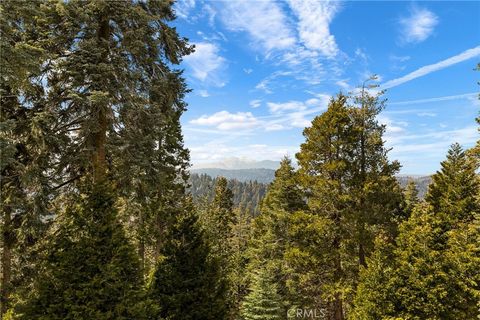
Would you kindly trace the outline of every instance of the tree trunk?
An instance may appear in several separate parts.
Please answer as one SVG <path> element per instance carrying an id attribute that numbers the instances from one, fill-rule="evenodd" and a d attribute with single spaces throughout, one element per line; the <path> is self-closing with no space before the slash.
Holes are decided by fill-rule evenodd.
<path id="1" fill-rule="evenodd" d="M 2 237 L 3 246 L 2 257 L 2 268 L 1 291 L 1 305 L 0 316 L 6 313 L 8 309 L 9 305 L 10 286 L 11 278 L 11 258 L 13 242 L 13 232 L 11 222 L 11 207 L 5 204 L 3 209 L 4 217 L 4 221 Z"/>
<path id="2" fill-rule="evenodd" d="M 366 267 L 366 263 L 365 252 L 364 246 L 362 242 L 360 242 L 359 245 L 359 264 L 364 267 Z"/>
<path id="3" fill-rule="evenodd" d="M 95 183 L 101 182 L 105 178 L 106 172 L 106 153 L 105 149 L 108 124 L 107 115 L 107 111 L 108 105 L 101 104 L 96 106 L 97 110 L 97 128 L 93 135 L 93 151 L 92 160 L 93 178 Z M 99 44 L 99 46 L 104 47 L 104 51 L 101 57 L 102 62 L 106 62 L 108 55 L 108 44 L 110 33 L 109 18 L 101 17 L 100 25 L 97 36 Z M 100 84 L 98 90 L 103 91 Z"/>

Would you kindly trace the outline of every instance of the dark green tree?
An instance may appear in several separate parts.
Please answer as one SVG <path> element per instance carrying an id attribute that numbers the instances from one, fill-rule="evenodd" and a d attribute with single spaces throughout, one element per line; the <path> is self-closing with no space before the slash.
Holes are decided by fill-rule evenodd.
<path id="1" fill-rule="evenodd" d="M 0 186 L 0 222 L 2 257 L 1 255 L 0 315 L 5 313 L 10 303 L 9 296 L 13 289 L 30 281 L 36 258 L 32 257 L 30 248 L 41 236 L 47 225 L 45 217 L 48 213 L 47 207 L 53 197 L 52 190 L 56 182 L 49 174 L 47 169 L 51 168 L 50 154 L 53 150 L 48 146 L 54 138 L 49 129 L 55 121 L 49 108 L 45 103 L 45 91 L 41 82 L 48 54 L 37 42 L 46 36 L 36 30 L 37 26 L 41 28 L 43 15 L 40 2 L 1 1 L 0 6 L 0 156 Z"/>
<path id="2" fill-rule="evenodd" d="M 172 223 L 165 236 L 165 243 L 161 250 L 161 256 L 151 280 L 149 291 L 151 299 L 159 306 L 159 312 L 156 319 L 188 320 L 219 319 L 226 319 L 227 311 L 225 298 L 227 287 L 221 271 L 218 259 L 210 254 L 210 247 L 198 222 L 198 218 L 191 205 L 187 203 L 184 208 L 178 210 Z"/>
<path id="3" fill-rule="evenodd" d="M 278 287 L 274 278 L 273 275 L 268 273 L 269 268 L 264 268 L 264 269 L 257 271 L 253 280 L 249 294 L 245 298 L 242 305 L 241 314 L 244 320 L 250 320 L 261 319 L 276 320 L 286 319 L 286 311 L 281 297 L 278 291 Z"/>
<path id="4" fill-rule="evenodd" d="M 358 278 L 359 266 L 366 266 L 366 259 L 372 251 L 375 236 L 381 229 L 394 236 L 396 223 L 401 216 L 402 193 L 395 176 L 400 167 L 398 161 L 390 162 L 387 157 L 388 150 L 384 145 L 382 137 L 385 131 L 385 126 L 378 123 L 377 116 L 385 106 L 380 95 L 369 95 L 365 84 L 359 95 L 353 97 L 353 105 L 347 96 L 341 94 L 332 99 L 326 112 L 314 119 L 311 126 L 304 130 L 305 142 L 301 146 L 301 150 L 297 155 L 301 185 L 307 192 L 308 211 L 304 217 L 298 217 L 300 222 L 312 222 L 318 220 L 316 226 L 320 229 L 327 228 L 328 245 L 314 242 L 317 236 L 310 240 L 298 241 L 298 254 L 304 253 L 315 261 L 328 261 L 321 270 L 311 270 L 311 274 L 317 274 L 316 287 L 319 292 L 311 292 L 311 296 L 322 296 L 324 301 L 329 301 L 327 307 L 332 314 L 332 319 L 344 319 L 353 298 L 351 294 L 355 289 Z M 316 250 L 310 246 L 326 247 L 327 251 Z"/>
<path id="5" fill-rule="evenodd" d="M 46 247 L 32 291 L 23 293 L 25 298 L 16 306 L 17 319 L 140 319 L 146 318 L 151 307 L 143 295 L 143 284 L 139 261 L 134 249 L 125 236 L 123 227 L 118 221 L 112 193 L 108 185 L 96 184 L 92 189 L 84 190 L 60 218 L 58 228 L 54 228 L 44 241 Z"/>
<path id="6" fill-rule="evenodd" d="M 215 191 L 213 199 L 203 214 L 203 225 L 209 242 L 211 246 L 211 258 L 218 261 L 220 268 L 220 274 L 227 286 L 227 290 L 225 298 L 226 306 L 230 313 L 235 314 L 237 310 L 235 308 L 238 304 L 238 294 L 235 283 L 236 279 L 236 268 L 239 267 L 238 263 L 240 262 L 234 251 L 237 240 L 234 231 L 239 216 L 234 209 L 233 196 L 232 190 L 228 186 L 228 180 L 222 176 L 216 179 Z"/>
<path id="7" fill-rule="evenodd" d="M 285 254 L 291 242 L 289 226 L 292 214 L 297 211 L 306 208 L 302 190 L 299 187 L 296 174 L 290 159 L 285 157 L 280 163 L 280 167 L 275 173 L 275 179 L 271 184 L 261 206 L 260 215 L 253 220 L 252 227 L 252 234 L 249 251 L 248 250 L 249 264 L 248 268 L 251 280 L 251 285 L 255 286 L 255 280 L 258 272 L 270 273 L 281 298 L 285 313 L 283 316 L 286 317 L 287 306 L 294 303 L 294 299 L 290 293 L 287 284 L 292 279 L 288 262 L 285 258 Z M 263 270 L 268 267 L 270 270 Z"/>
<path id="8" fill-rule="evenodd" d="M 378 246 L 377 250 L 370 260 L 368 269 L 363 269 L 355 303 L 355 318 L 368 320 L 373 319 L 474 319 L 478 314 L 478 299 L 480 292 L 477 283 L 480 276 L 478 269 L 479 258 L 478 253 L 479 230 L 478 220 L 468 223 L 460 223 L 452 230 L 450 219 L 447 214 L 434 212 L 428 204 L 420 204 L 414 210 L 410 219 L 401 224 L 396 246 L 385 244 Z"/>
<path id="9" fill-rule="evenodd" d="M 426 201 L 433 206 L 435 212 L 442 212 L 451 216 L 452 221 L 469 221 L 473 219 L 474 213 L 480 213 L 480 200 L 478 195 L 480 194 L 480 180 L 476 172 L 478 168 L 478 163 L 467 154 L 458 143 L 452 145 L 447 155 L 447 159 L 441 163 L 441 169 L 434 174 L 426 196 Z"/>
<path id="10" fill-rule="evenodd" d="M 414 208 L 420 201 L 420 200 L 418 196 L 418 190 L 416 185 L 414 181 L 410 180 L 407 184 L 403 193 L 404 193 L 404 208 L 403 208 L 406 215 L 409 216 L 412 212 Z"/>

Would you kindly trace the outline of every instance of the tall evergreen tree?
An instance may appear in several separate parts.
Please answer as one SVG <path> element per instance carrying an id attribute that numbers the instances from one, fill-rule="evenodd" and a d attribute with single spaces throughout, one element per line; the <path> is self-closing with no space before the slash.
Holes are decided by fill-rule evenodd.
<path id="1" fill-rule="evenodd" d="M 286 318 L 287 306 L 292 305 L 294 299 L 290 293 L 287 285 L 292 279 L 285 255 L 291 242 L 289 226 L 292 214 L 298 210 L 306 208 L 302 190 L 299 188 L 296 173 L 293 167 L 290 159 L 285 157 L 280 163 L 280 167 L 275 173 L 275 179 L 271 184 L 261 206 L 260 215 L 253 220 L 252 227 L 252 237 L 248 254 L 249 258 L 249 269 L 252 287 L 256 285 L 257 272 L 261 272 L 273 275 L 272 280 L 274 282 L 282 301 L 284 316 Z"/>
<path id="2" fill-rule="evenodd" d="M 39 238 L 45 229 L 48 204 L 52 198 L 52 189 L 56 181 L 50 177 L 47 170 L 52 164 L 49 154 L 53 151 L 47 147 L 54 138 L 49 129 L 55 121 L 45 101 L 45 93 L 41 81 L 49 53 L 37 43 L 46 36 L 36 30 L 37 26 L 41 28 L 43 15 L 40 2 L 1 1 L 0 6 L 0 160 L 1 183 L 0 198 L 1 245 L 2 251 L 1 261 L 0 306 L 0 315 L 5 313 L 10 304 L 9 297 L 13 289 L 29 281 L 32 269 L 36 260 L 29 249 Z"/>
<path id="3" fill-rule="evenodd" d="M 358 278 L 359 266 L 366 266 L 366 257 L 372 252 L 374 235 L 383 229 L 393 235 L 396 221 L 400 218 L 401 190 L 394 176 L 399 170 L 399 162 L 389 162 L 382 137 L 386 127 L 379 124 L 376 117 L 384 106 L 380 96 L 370 96 L 364 86 L 360 95 L 353 99 L 354 104 L 350 105 L 347 97 L 341 94 L 331 101 L 327 111 L 313 120 L 311 127 L 305 129 L 304 133 L 306 140 L 297 156 L 302 187 L 307 191 L 309 209 L 305 217 L 299 217 L 299 221 L 309 222 L 317 220 L 319 229 L 326 229 L 329 236 L 327 251 L 320 251 L 315 258 L 309 255 L 316 250 L 304 246 L 322 246 L 313 239 L 305 241 L 297 248 L 315 260 L 321 261 L 329 256 L 328 263 L 322 270 L 311 270 L 318 275 L 317 284 L 324 301 L 332 301 L 327 305 L 334 319 L 344 319 L 352 298 L 350 294 L 355 288 Z"/>
<path id="4" fill-rule="evenodd" d="M 133 234 L 138 241 L 138 251 L 144 263 L 146 247 L 158 254 L 166 214 L 169 206 L 176 206 L 181 199 L 187 179 L 188 151 L 184 148 L 179 116 L 185 111 L 186 105 L 183 99 L 187 90 L 180 71 L 171 68 L 179 64 L 183 56 L 194 51 L 169 23 L 175 18 L 171 1 L 142 2 L 126 0 L 113 2 L 109 1 L 72 1 L 60 2 L 46 2 L 43 7 L 45 26 L 39 31 L 48 32 L 48 38 L 39 43 L 43 48 L 52 52 L 48 71 L 45 75 L 44 86 L 49 90 L 48 103 L 55 107 L 56 124 L 54 128 L 54 135 L 63 142 L 55 155 L 57 164 L 53 169 L 62 180 L 61 185 L 74 191 L 74 184 L 80 177 L 87 176 L 95 183 L 107 179 L 115 182 L 119 194 L 127 205 L 122 211 L 129 215 L 122 220 L 130 222 Z"/>
<path id="5" fill-rule="evenodd" d="M 418 190 L 414 181 L 410 180 L 405 188 L 404 193 L 404 209 L 405 213 L 409 216 L 412 212 L 414 208 L 420 201 L 419 197 L 418 196 Z"/>
<path id="6" fill-rule="evenodd" d="M 216 181 L 214 196 L 212 202 L 208 205 L 207 209 L 203 214 L 203 225 L 209 242 L 211 246 L 211 258 L 218 261 L 220 266 L 220 274 L 227 286 L 227 290 L 225 300 L 228 311 L 234 317 L 239 296 L 234 282 L 237 280 L 235 275 L 239 260 L 234 251 L 235 244 L 238 243 L 234 232 L 238 216 L 233 206 L 233 192 L 228 186 L 227 178 L 219 177 Z"/>
<path id="7" fill-rule="evenodd" d="M 453 221 L 461 220 L 466 221 L 473 219 L 474 213 L 480 213 L 480 200 L 478 196 L 480 193 L 480 180 L 476 172 L 478 168 L 478 163 L 471 158 L 467 154 L 458 143 L 452 145 L 447 155 L 447 159 L 441 163 L 441 170 L 434 174 L 426 196 L 426 201 L 433 206 L 435 212 L 442 212 L 451 216 Z"/>
<path id="8" fill-rule="evenodd" d="M 20 301 L 16 309 L 19 319 L 146 319 L 151 307 L 142 295 L 143 286 L 138 258 L 125 236 L 123 228 L 118 222 L 116 210 L 114 206 L 114 198 L 109 186 L 105 184 L 97 184 L 90 190 L 85 190 L 61 217 L 58 228 L 53 229 L 45 241 L 46 249 L 32 291 L 24 293 L 25 300 Z"/>
<path id="9" fill-rule="evenodd" d="M 174 18 L 171 1 L 74 1 L 46 1 L 33 3 L 40 12 L 32 15 L 40 21 L 30 33 L 43 35 L 22 49 L 33 50 L 37 46 L 49 54 L 40 73 L 41 80 L 37 85 L 46 93 L 43 103 L 50 108 L 46 114 L 52 122 L 48 131 L 57 143 L 48 143 L 51 166 L 43 170 L 51 175 L 48 183 L 55 182 L 54 189 L 62 192 L 62 197 L 51 204 L 49 217 L 55 217 L 55 229 L 68 231 L 77 228 L 59 209 L 62 205 L 73 208 L 83 192 L 86 198 L 96 197 L 91 192 L 104 185 L 114 185 L 104 200 L 110 203 L 110 196 L 117 203 L 119 194 L 127 205 L 122 212 L 122 221 L 133 222 L 133 233 L 138 239 L 140 257 L 145 257 L 142 249 L 147 241 L 158 252 L 166 223 L 172 219 L 162 216 L 171 207 L 178 207 L 184 196 L 184 188 L 187 177 L 188 153 L 183 145 L 179 118 L 185 109 L 183 98 L 187 90 L 180 71 L 170 69 L 181 61 L 182 56 L 191 53 L 193 48 L 168 25 Z M 47 255 L 65 259 L 65 265 L 76 247 L 68 241 L 57 243 L 45 244 Z M 98 217 L 99 228 L 118 228 L 117 214 L 106 214 L 109 218 Z M 34 310 L 36 301 L 47 303 L 52 296 L 45 290 L 26 299 Z M 98 246 L 98 257 L 88 263 L 109 263 L 111 253 Z M 114 251 L 128 245 L 128 239 L 120 236 L 107 245 Z M 135 269 L 136 260 L 125 258 L 119 269 Z M 89 304 L 102 315 L 105 308 L 101 309 L 102 296 Z M 77 241 L 98 244 L 94 230 L 84 235 L 92 238 Z M 112 280 L 105 273 L 105 280 L 100 282 L 107 292 Z M 29 2 L 14 2 L 22 10 L 29 9 Z M 93 277 L 84 281 L 97 281 L 92 272 L 82 274 Z M 16 24 L 17 17 L 6 16 Z M 24 105 L 30 108 L 33 104 L 27 101 Z M 55 250 L 66 250 L 65 256 Z M 105 310 L 109 317 L 116 314 Z M 123 302 L 112 302 L 119 307 Z M 67 279 L 57 274 L 58 279 Z M 95 266 L 87 265 L 94 271 Z M 112 299 L 117 298 L 113 292 Z"/>
<path id="10" fill-rule="evenodd" d="M 227 313 L 225 296 L 226 284 L 221 272 L 218 258 L 210 254 L 210 246 L 198 222 L 198 218 L 194 212 L 191 204 L 186 204 L 184 208 L 178 210 L 175 215 L 175 219 L 166 233 L 165 243 L 161 250 L 161 255 L 150 283 L 150 297 L 159 305 L 159 311 L 157 319 L 188 320 L 198 320 L 209 319 L 213 320 L 226 319 Z"/>
<path id="11" fill-rule="evenodd" d="M 369 267 L 362 270 L 360 283 L 356 299 L 355 318 L 368 320 L 372 319 L 474 319 L 478 314 L 478 299 L 480 292 L 477 284 L 480 279 L 478 249 L 478 219 L 471 223 L 461 223 L 453 230 L 447 214 L 434 212 L 428 204 L 420 204 L 414 210 L 410 219 L 402 223 L 396 246 L 381 245 L 369 261 Z"/>
<path id="12" fill-rule="evenodd" d="M 266 270 L 272 270 L 268 268 L 265 268 L 257 272 L 253 280 L 250 293 L 245 298 L 242 305 L 241 316 L 246 320 L 254 320 L 258 319 L 271 320 L 277 320 L 286 319 L 285 315 L 286 313 L 284 305 L 280 295 L 278 292 L 278 287 L 273 276 Z"/>

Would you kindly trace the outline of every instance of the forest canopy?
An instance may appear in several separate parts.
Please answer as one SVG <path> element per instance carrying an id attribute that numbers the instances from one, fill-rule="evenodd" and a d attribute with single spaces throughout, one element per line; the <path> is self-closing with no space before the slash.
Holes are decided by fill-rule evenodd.
<path id="1" fill-rule="evenodd" d="M 190 92 L 182 73 L 181 60 L 196 50 L 174 27 L 173 1 L 4 1 L 0 2 L 0 36 L 1 258 L 1 319 L 156 319 L 185 320 L 322 318 L 335 320 L 352 319 L 477 319 L 480 306 L 480 141 L 471 149 L 453 143 L 439 169 L 432 177 L 424 198 L 412 182 L 402 187 L 397 178 L 402 163 L 390 159 L 384 137 L 387 128 L 378 118 L 387 105 L 383 91 L 367 82 L 352 93 L 338 93 L 303 131 L 304 141 L 294 159 L 284 156 L 271 183 L 245 182 L 189 173 L 189 151 L 185 146 L 180 118 L 188 108 L 184 97 Z"/>

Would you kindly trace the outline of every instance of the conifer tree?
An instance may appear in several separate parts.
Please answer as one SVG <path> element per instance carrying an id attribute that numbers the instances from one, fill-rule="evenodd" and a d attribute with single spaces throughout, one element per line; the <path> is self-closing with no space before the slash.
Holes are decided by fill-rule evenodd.
<path id="1" fill-rule="evenodd" d="M 243 319 L 248 320 L 264 319 L 265 320 L 275 320 L 286 319 L 285 315 L 286 313 L 281 297 L 278 292 L 278 288 L 274 278 L 267 270 L 272 270 L 269 268 L 263 268 L 257 272 L 253 280 L 250 293 L 246 296 L 243 302 L 241 312 Z"/>
<path id="2" fill-rule="evenodd" d="M 46 226 L 47 207 L 53 196 L 51 190 L 56 181 L 47 176 L 47 168 L 52 167 L 48 155 L 53 151 L 47 146 L 54 138 L 49 130 L 55 120 L 45 102 L 45 93 L 41 84 L 41 78 L 48 54 L 38 43 L 45 35 L 35 29 L 42 26 L 41 2 L 33 2 L 1 1 L 0 6 L 0 158 L 1 185 L 0 194 L 1 201 L 0 206 L 1 253 L 0 316 L 6 312 L 10 303 L 9 296 L 13 289 L 29 281 L 36 259 L 32 257 L 30 248 L 41 236 Z"/>
<path id="3" fill-rule="evenodd" d="M 434 174 L 426 196 L 426 201 L 433 206 L 435 212 L 442 212 L 449 215 L 453 221 L 469 221 L 473 219 L 474 213 L 480 212 L 480 204 L 478 196 L 480 193 L 480 180 L 476 172 L 478 168 L 478 163 L 471 158 L 467 154 L 458 143 L 452 145 L 447 155 L 447 159 L 441 163 L 441 170 Z"/>
<path id="4" fill-rule="evenodd" d="M 227 308 L 233 317 L 236 311 L 234 307 L 238 305 L 238 300 L 239 296 L 234 282 L 236 279 L 235 275 L 239 260 L 234 251 L 234 247 L 236 242 L 234 230 L 237 223 L 237 214 L 233 207 L 233 192 L 228 186 L 228 180 L 222 176 L 216 179 L 215 191 L 213 199 L 203 216 L 205 231 L 209 242 L 211 246 L 211 258 L 218 261 L 220 268 L 219 272 L 227 287 L 225 302 L 228 304 Z"/>
<path id="5" fill-rule="evenodd" d="M 225 296 L 226 284 L 221 272 L 218 258 L 210 254 L 210 247 L 200 226 L 191 204 L 187 203 L 184 208 L 178 210 L 172 223 L 166 234 L 165 243 L 161 251 L 161 255 L 150 283 L 150 297 L 158 306 L 159 312 L 156 319 L 189 320 L 210 320 L 226 319 L 227 312 Z"/>
<path id="6" fill-rule="evenodd" d="M 125 236 L 123 228 L 118 222 L 116 210 L 114 206 L 114 198 L 109 186 L 105 184 L 96 184 L 89 190 L 85 190 L 60 218 L 62 220 L 45 240 L 45 252 L 35 281 L 31 291 L 23 293 L 25 298 L 17 306 L 18 319 L 141 319 L 146 319 L 151 308 L 143 294 L 141 271 L 137 255 Z"/>
<path id="7" fill-rule="evenodd" d="M 275 171 L 275 178 L 269 187 L 268 191 L 262 203 L 259 216 L 255 218 L 252 224 L 252 237 L 248 254 L 250 260 L 248 268 L 252 279 L 257 278 L 257 272 L 265 272 L 274 275 L 273 279 L 278 289 L 278 293 L 281 297 L 284 306 L 294 303 L 289 291 L 287 284 L 291 279 L 290 273 L 288 267 L 288 261 L 284 258 L 290 244 L 290 234 L 289 225 L 291 217 L 293 213 L 306 207 L 302 190 L 299 188 L 296 173 L 289 158 L 285 157 L 280 163 L 280 167 Z M 263 270 L 268 267 L 271 270 Z M 255 284 L 253 279 L 251 285 Z"/>
<path id="8" fill-rule="evenodd" d="M 54 183 L 53 189 L 62 194 L 61 198 L 56 199 L 48 193 L 44 204 L 49 206 L 49 218 L 55 218 L 54 229 L 67 230 L 78 228 L 59 207 L 75 208 L 81 191 L 88 200 L 96 196 L 92 192 L 104 185 L 114 185 L 108 196 L 99 196 L 110 204 L 110 196 L 115 203 L 121 200 L 128 204 L 122 213 L 122 221 L 133 222 L 133 234 L 139 238 L 139 254 L 143 259 L 142 247 L 146 242 L 157 250 L 162 242 L 161 235 L 169 218 L 162 215 L 171 207 L 178 207 L 184 196 L 184 189 L 187 178 L 188 152 L 184 147 L 179 119 L 186 106 L 183 99 L 187 90 L 180 71 L 172 70 L 172 66 L 178 65 L 184 55 L 191 53 L 193 49 L 168 23 L 175 18 L 170 1 L 59 1 L 36 2 L 32 5 L 38 9 L 32 16 L 38 18 L 34 31 L 22 27 L 24 31 L 40 36 L 21 48 L 26 52 L 37 47 L 48 53 L 36 87 L 48 92 L 41 102 L 51 109 L 39 114 L 48 116 L 51 121 L 47 137 L 53 137 L 54 141 L 45 144 L 49 147 L 47 160 L 54 160 L 42 171 L 51 174 L 47 183 Z M 64 244 L 50 241 L 45 244 L 46 257 L 65 258 L 66 267 L 76 248 L 67 240 Z M 99 315 L 90 318 L 102 318 L 104 310 L 107 317 L 123 316 L 121 302 L 111 302 L 120 309 L 112 313 L 100 305 L 94 297 L 89 314 L 93 314 L 96 307 Z M 45 289 L 26 299 L 25 310 L 35 310 L 36 300 L 46 304 L 54 297 Z M 110 253 L 99 246 L 89 268 L 94 270 L 110 260 Z M 98 226 L 106 230 L 119 227 L 117 214 L 107 214 L 107 218 L 98 217 Z M 128 245 L 128 238 L 119 236 L 107 245 L 113 252 Z M 99 244 L 95 237 L 99 235 L 92 230 L 79 243 Z M 136 260 L 125 258 L 118 270 L 135 269 Z M 97 282 L 105 286 L 105 291 L 116 284 L 105 273 L 105 279 Z M 97 281 L 93 273 L 86 272 L 84 282 Z M 22 10 L 30 8 L 29 2 L 13 2 Z M 132 287 L 141 282 L 141 276 L 134 282 L 131 276 Z M 7 16 L 14 24 L 18 19 L 14 16 Z M 34 103 L 27 101 L 24 105 L 31 108 Z M 36 188 L 44 187 L 42 183 L 36 183 Z M 57 274 L 58 279 L 69 279 Z M 117 299 L 114 292 L 111 299 Z M 61 283 L 59 287 L 68 285 Z"/>
<path id="9" fill-rule="evenodd" d="M 476 284 L 480 276 L 477 266 L 479 262 L 478 251 L 478 219 L 471 223 L 460 223 L 452 230 L 450 219 L 447 214 L 434 212 L 428 204 L 419 204 L 414 210 L 410 219 L 402 223 L 396 245 L 393 249 L 387 245 L 379 246 L 369 262 L 369 267 L 362 270 L 361 279 L 356 299 L 355 317 L 359 319 L 388 319 L 397 317 L 403 319 L 474 319 L 478 314 L 477 304 L 480 291 Z"/>
<path id="10" fill-rule="evenodd" d="M 401 214 L 401 190 L 394 176 L 399 170 L 399 162 L 389 162 L 382 137 L 386 127 L 379 124 L 376 117 L 385 105 L 379 96 L 370 96 L 364 85 L 360 96 L 354 98 L 352 106 L 347 97 L 341 94 L 332 99 L 326 112 L 314 119 L 311 127 L 305 129 L 304 134 L 306 142 L 301 145 L 301 150 L 297 155 L 301 185 L 307 191 L 308 211 L 297 217 L 299 222 L 310 224 L 316 220 L 315 226 L 327 233 L 329 245 L 319 244 L 317 234 L 311 239 L 299 239 L 295 256 L 306 254 L 307 258 L 316 261 L 329 261 L 321 270 L 310 271 L 318 276 L 315 281 L 318 292 L 311 292 L 312 297 L 322 295 L 324 301 L 329 301 L 328 307 L 334 319 L 345 319 L 345 311 L 353 301 L 349 293 L 354 290 L 358 279 L 359 266 L 366 266 L 366 259 L 372 250 L 375 234 L 383 229 L 393 236 L 396 222 Z M 325 247 L 327 251 L 317 250 L 309 246 Z M 309 233 L 298 226 L 299 235 Z"/>
<path id="11" fill-rule="evenodd" d="M 410 180 L 407 185 L 404 191 L 404 204 L 405 202 L 404 209 L 404 210 L 408 217 L 412 212 L 414 208 L 420 201 L 418 197 L 418 190 L 414 181 Z"/>

